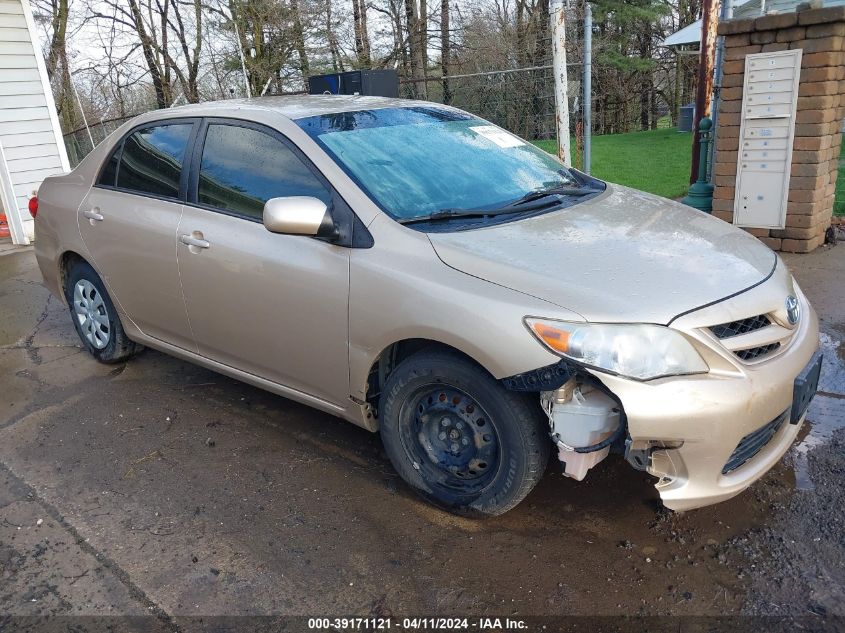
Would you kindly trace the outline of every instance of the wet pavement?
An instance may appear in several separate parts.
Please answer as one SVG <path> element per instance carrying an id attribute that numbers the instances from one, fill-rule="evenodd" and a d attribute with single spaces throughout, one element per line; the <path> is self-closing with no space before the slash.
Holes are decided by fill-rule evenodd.
<path id="1" fill-rule="evenodd" d="M 785 258 L 821 316 L 826 366 L 802 439 L 783 462 L 747 492 L 720 505 L 678 515 L 659 508 L 652 479 L 613 455 L 580 483 L 564 478 L 555 464 L 523 504 L 503 517 L 478 521 L 451 516 L 420 502 L 394 473 L 375 435 L 316 411 L 150 350 L 122 366 L 99 365 L 81 350 L 64 307 L 43 289 L 31 249 L 0 250 L 0 618 L 31 615 L 153 615 L 164 629 L 177 629 L 180 616 L 285 614 L 318 616 L 470 614 L 479 616 L 788 614 L 823 622 L 845 613 L 845 552 L 842 487 L 845 458 L 845 246 Z"/>

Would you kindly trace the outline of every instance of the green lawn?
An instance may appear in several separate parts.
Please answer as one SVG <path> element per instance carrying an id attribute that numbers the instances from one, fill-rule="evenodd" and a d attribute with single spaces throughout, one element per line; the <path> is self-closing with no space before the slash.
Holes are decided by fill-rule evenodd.
<path id="1" fill-rule="evenodd" d="M 839 160 L 839 166 L 837 179 L 833 214 L 839 216 L 845 216 L 845 136 L 843 136 L 842 143 L 842 151 Z"/>
<path id="2" fill-rule="evenodd" d="M 687 194 L 692 140 L 690 133 L 681 133 L 672 128 L 612 135 L 592 136 L 592 176 L 670 198 L 677 198 Z M 535 141 L 536 145 L 547 151 L 555 153 L 557 148 L 555 140 Z M 572 143 L 573 151 L 576 144 Z"/>
<path id="3" fill-rule="evenodd" d="M 593 137 L 592 174 L 599 178 L 670 198 L 677 198 L 687 194 L 690 163 L 691 139 L 690 133 L 680 133 L 671 127 L 650 131 Z M 833 214 L 845 217 L 845 135 L 843 137 Z M 556 140 L 543 140 L 534 142 L 538 147 L 556 154 Z M 573 138 L 572 147 L 576 146 Z"/>

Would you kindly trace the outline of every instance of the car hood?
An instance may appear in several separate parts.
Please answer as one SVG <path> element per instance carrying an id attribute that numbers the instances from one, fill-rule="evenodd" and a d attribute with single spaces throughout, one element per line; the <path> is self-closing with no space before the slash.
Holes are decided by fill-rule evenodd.
<path id="1" fill-rule="evenodd" d="M 467 274 L 537 297 L 582 315 L 587 321 L 669 323 L 675 316 L 738 293 L 766 280 L 776 265 L 776 255 L 759 240 L 725 222 L 676 202 L 609 183 L 606 192 L 595 198 L 545 215 L 477 229 L 427 235 L 443 263 Z"/>

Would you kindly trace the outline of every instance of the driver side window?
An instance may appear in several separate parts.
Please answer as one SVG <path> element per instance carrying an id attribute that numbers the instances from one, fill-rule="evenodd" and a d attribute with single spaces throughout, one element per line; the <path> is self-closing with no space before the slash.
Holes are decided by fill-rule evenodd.
<path id="1" fill-rule="evenodd" d="M 251 128 L 222 124 L 209 124 L 204 142 L 199 173 L 198 202 L 202 205 L 258 220 L 262 219 L 264 203 L 271 198 L 291 196 L 313 196 L 330 205 L 331 193 L 290 148 L 273 136 Z"/>

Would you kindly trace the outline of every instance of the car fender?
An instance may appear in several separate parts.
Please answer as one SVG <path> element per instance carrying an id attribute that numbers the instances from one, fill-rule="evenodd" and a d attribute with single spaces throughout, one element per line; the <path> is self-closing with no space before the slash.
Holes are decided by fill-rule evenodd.
<path id="1" fill-rule="evenodd" d="M 494 378 L 499 379 L 555 363 L 561 360 L 545 348 L 530 334 L 523 320 L 525 316 L 538 315 L 562 320 L 583 321 L 581 316 L 553 304 L 466 274 L 447 266 L 438 258 L 425 234 L 405 227 L 384 216 L 370 226 L 376 244 L 373 249 L 354 249 L 350 262 L 349 340 L 351 397 L 364 400 L 370 370 L 383 351 L 393 344 L 408 339 L 426 339 L 457 349 L 485 368 Z"/>

